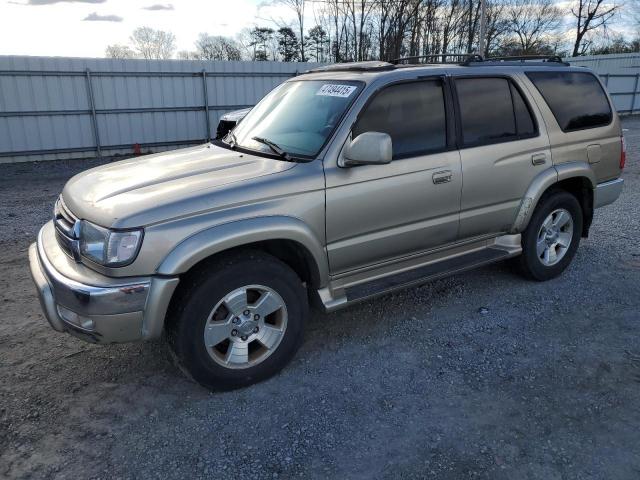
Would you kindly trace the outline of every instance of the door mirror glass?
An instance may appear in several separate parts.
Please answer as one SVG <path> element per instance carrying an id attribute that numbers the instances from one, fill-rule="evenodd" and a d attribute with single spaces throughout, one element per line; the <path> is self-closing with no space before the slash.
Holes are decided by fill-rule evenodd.
<path id="1" fill-rule="evenodd" d="M 387 133 L 375 132 L 364 132 L 358 136 L 345 146 L 340 164 L 342 167 L 360 165 L 385 164 L 391 163 L 392 158 L 392 142 L 391 137 Z"/>

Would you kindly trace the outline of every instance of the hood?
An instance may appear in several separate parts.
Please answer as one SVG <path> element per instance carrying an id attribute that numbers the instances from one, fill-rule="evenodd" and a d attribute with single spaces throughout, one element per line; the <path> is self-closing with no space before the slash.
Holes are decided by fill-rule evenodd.
<path id="1" fill-rule="evenodd" d="M 226 113 L 220 117 L 220 120 L 236 122 L 237 123 L 245 117 L 253 107 L 249 107 L 244 109 L 233 111 Z"/>
<path id="2" fill-rule="evenodd" d="M 105 227 L 124 228 L 139 227 L 195 212 L 211 210 L 216 203 L 216 193 L 237 185 L 250 183 L 261 177 L 278 173 L 293 168 L 296 164 L 225 149 L 211 144 L 125 160 L 91 169 L 74 176 L 66 185 L 63 191 L 64 204 L 79 218 L 89 220 Z"/>

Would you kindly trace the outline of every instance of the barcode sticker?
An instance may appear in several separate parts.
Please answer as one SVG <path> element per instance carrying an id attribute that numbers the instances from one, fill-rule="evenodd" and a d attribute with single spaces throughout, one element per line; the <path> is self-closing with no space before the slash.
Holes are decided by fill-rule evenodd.
<path id="1" fill-rule="evenodd" d="M 356 90 L 355 86 L 348 85 L 332 84 L 324 84 L 318 91 L 315 95 L 347 98 Z"/>

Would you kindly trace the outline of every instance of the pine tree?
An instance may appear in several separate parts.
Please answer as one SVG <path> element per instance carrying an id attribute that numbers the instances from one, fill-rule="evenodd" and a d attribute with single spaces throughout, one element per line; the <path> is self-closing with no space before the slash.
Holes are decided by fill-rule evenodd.
<path id="1" fill-rule="evenodd" d="M 320 25 L 317 25 L 311 29 L 306 37 L 308 47 L 308 51 L 311 57 L 317 62 L 324 62 L 326 58 L 327 49 L 329 45 L 328 34 Z"/>
<path id="2" fill-rule="evenodd" d="M 281 56 L 282 61 L 287 62 L 297 61 L 299 58 L 299 44 L 298 39 L 293 30 L 288 27 L 282 27 L 277 31 L 278 51 Z"/>

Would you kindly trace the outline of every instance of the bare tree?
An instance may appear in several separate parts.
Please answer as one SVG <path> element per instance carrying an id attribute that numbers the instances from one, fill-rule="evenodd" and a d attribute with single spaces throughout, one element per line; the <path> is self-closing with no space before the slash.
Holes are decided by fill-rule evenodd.
<path id="1" fill-rule="evenodd" d="M 253 39 L 252 34 L 250 29 L 245 27 L 237 33 L 234 39 L 239 47 L 241 51 L 241 59 L 253 60 L 255 53 L 255 46 L 253 43 Z"/>
<path id="2" fill-rule="evenodd" d="M 285 5 L 293 11 L 296 19 L 291 26 L 300 48 L 298 58 L 306 61 L 308 56 L 317 61 L 345 62 L 372 59 L 390 60 L 401 56 L 440 55 L 444 53 L 466 53 L 475 51 L 479 43 L 479 0 L 265 0 L 270 2 Z M 560 29 L 567 12 L 561 11 L 556 0 L 486 0 L 486 31 L 484 56 L 496 54 L 555 54 L 567 44 Z M 272 24 L 243 30 L 232 44 L 238 49 L 231 58 L 243 57 L 255 60 L 296 59 L 292 51 L 296 44 L 286 22 L 273 20 Z M 569 0 L 577 3 L 573 11 L 578 20 L 576 39 L 577 53 L 585 52 L 597 32 L 601 49 L 620 50 L 626 48 L 621 41 L 602 43 L 604 36 L 594 30 L 605 26 L 609 20 L 617 11 L 617 7 L 602 0 Z M 229 59 L 228 55 L 220 52 L 223 37 L 206 36 L 199 39 L 198 58 Z M 310 9 L 314 22 L 313 28 L 305 32 L 305 14 L 308 20 Z M 629 19 L 639 9 L 628 7 Z M 640 0 L 625 0 L 637 5 Z"/>
<path id="3" fill-rule="evenodd" d="M 218 60 L 237 61 L 241 59 L 241 47 L 233 40 L 223 36 L 213 36 L 205 33 L 201 33 L 195 43 L 196 49 L 196 58 L 204 60 Z"/>
<path id="4" fill-rule="evenodd" d="M 107 58 L 120 59 L 131 59 L 136 57 L 135 53 L 129 46 L 120 44 L 113 44 L 106 47 L 105 51 L 105 55 Z"/>
<path id="5" fill-rule="evenodd" d="M 561 24 L 562 13 L 552 0 L 514 0 L 506 7 L 506 16 L 509 30 L 513 36 L 521 54 L 539 53 L 542 48 L 550 43 L 553 36 L 558 30 Z"/>
<path id="6" fill-rule="evenodd" d="M 608 35 L 591 48 L 589 52 L 590 55 L 617 54 L 634 53 L 639 51 L 640 43 L 637 39 L 628 40 L 620 34 L 612 33 L 614 34 Z"/>
<path id="7" fill-rule="evenodd" d="M 509 24 L 508 19 L 506 16 L 507 10 L 505 1 L 500 0 L 487 2 L 486 9 L 486 23 L 485 46 L 485 51 L 480 53 L 487 58 L 490 54 L 490 53 L 496 50 L 506 34 L 509 32 Z"/>
<path id="8" fill-rule="evenodd" d="M 604 0 L 578 0 L 571 9 L 571 13 L 575 17 L 576 21 L 575 31 L 576 33 L 572 56 L 577 56 L 584 53 L 589 46 L 591 42 L 585 42 L 585 37 L 588 33 L 607 26 L 608 22 L 613 18 L 619 8 L 615 3 L 609 3 Z"/>
<path id="9" fill-rule="evenodd" d="M 172 57 L 176 49 L 175 42 L 175 36 L 173 33 L 155 29 L 148 27 L 140 27 L 135 29 L 130 39 L 134 49 L 140 57 L 147 59 L 167 59 Z"/>
<path id="10" fill-rule="evenodd" d="M 176 53 L 176 58 L 180 60 L 197 60 L 201 59 L 198 56 L 197 52 L 185 50 L 181 50 Z"/>
<path id="11" fill-rule="evenodd" d="M 289 7 L 293 10 L 296 16 L 298 25 L 299 38 L 300 56 L 300 61 L 306 61 L 305 50 L 304 25 L 304 18 L 305 12 L 306 0 L 278 0 L 278 2 Z"/>

